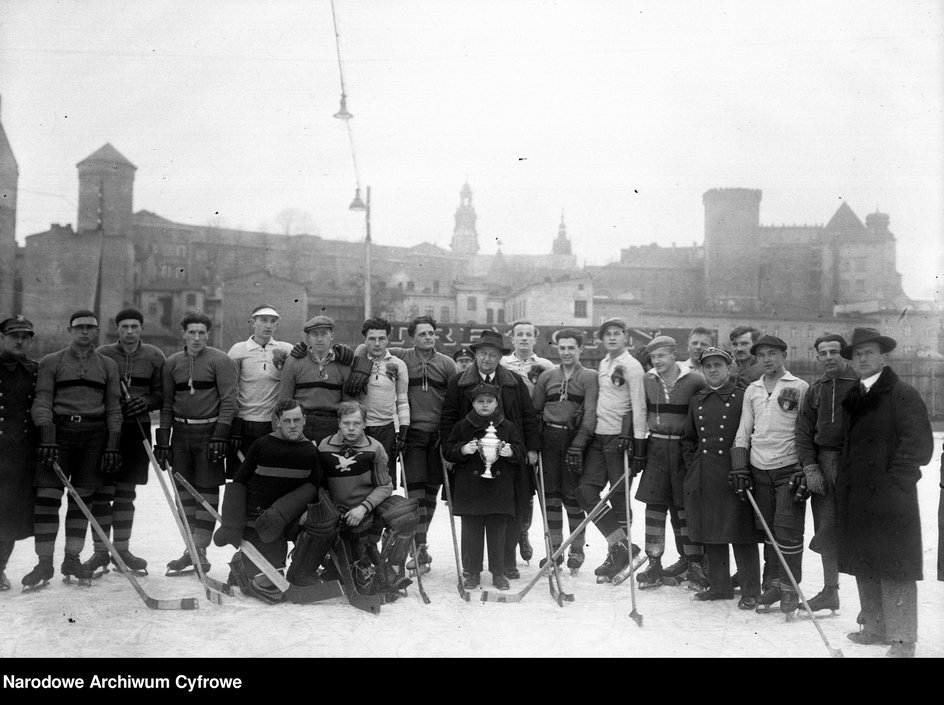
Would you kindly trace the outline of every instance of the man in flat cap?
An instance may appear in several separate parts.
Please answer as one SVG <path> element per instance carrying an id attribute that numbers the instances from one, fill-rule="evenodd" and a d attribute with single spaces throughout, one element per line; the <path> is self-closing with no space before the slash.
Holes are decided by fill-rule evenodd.
<path id="1" fill-rule="evenodd" d="M 37 363 L 28 357 L 34 334 L 32 323 L 19 314 L 0 323 L 0 456 L 3 460 L 0 464 L 0 591 L 10 590 L 11 585 L 5 573 L 7 562 L 13 550 L 15 541 L 33 536 L 33 517 L 36 432 L 30 414 L 38 368 Z"/>
<path id="2" fill-rule="evenodd" d="M 121 466 L 120 437 L 122 419 L 118 365 L 110 358 L 96 352 L 95 345 L 99 330 L 98 317 L 94 312 L 82 309 L 71 315 L 68 329 L 71 339 L 70 346 L 41 358 L 31 414 L 40 434 L 37 456 L 34 526 L 35 548 L 40 563 L 21 580 L 27 588 L 45 585 L 53 575 L 53 558 L 56 538 L 59 528 L 59 512 L 64 486 L 51 466 L 57 462 L 84 502 L 89 503 L 96 488 L 102 484 L 102 475 L 115 473 Z M 85 544 L 88 520 L 70 494 L 66 518 L 65 557 L 60 569 L 68 582 L 72 576 L 87 584 L 93 572 L 78 558 Z"/>
<path id="3" fill-rule="evenodd" d="M 273 432 L 272 418 L 278 398 L 278 391 L 282 369 L 293 346 L 289 343 L 276 340 L 274 336 L 279 326 L 280 316 L 274 307 L 264 304 L 253 309 L 249 322 L 253 334 L 246 340 L 237 342 L 228 350 L 228 355 L 236 364 L 238 378 L 237 389 L 237 412 L 231 432 L 231 438 L 245 457 L 250 445 L 256 440 Z M 233 477 L 240 463 L 234 454 L 227 458 L 227 476 Z"/>
<path id="4" fill-rule="evenodd" d="M 808 492 L 796 445 L 795 430 L 797 415 L 809 385 L 789 372 L 785 367 L 787 344 L 777 336 L 764 335 L 751 347 L 750 352 L 764 368 L 764 376 L 749 385 L 745 391 L 742 414 L 731 454 L 734 485 L 740 494 L 752 489 L 758 506 L 776 541 L 796 582 L 800 583 L 802 576 L 803 533 Z M 764 590 L 759 598 L 758 611 L 769 611 L 779 600 L 781 612 L 791 617 L 798 608 L 799 599 L 785 568 L 780 563 L 773 546 L 765 544 Z"/>
<path id="5" fill-rule="evenodd" d="M 614 318 L 603 322 L 597 332 L 607 353 L 598 366 L 598 400 L 594 434 L 584 457 L 583 470 L 575 493 L 583 511 L 591 511 L 600 500 L 600 494 L 606 485 L 618 482 L 624 475 L 623 454 L 631 451 L 634 465 L 640 469 L 645 463 L 647 437 L 645 392 L 643 382 L 644 372 L 642 366 L 627 350 L 628 334 L 626 320 Z M 621 487 L 610 495 L 609 505 L 593 522 L 607 542 L 608 552 L 605 561 L 593 571 L 601 582 L 607 582 L 630 563 L 626 523 L 625 494 L 629 488 Z M 632 550 L 634 557 L 639 549 L 634 546 Z"/>
<path id="6" fill-rule="evenodd" d="M 741 592 L 738 608 L 745 610 L 755 610 L 760 592 L 760 565 L 757 545 L 761 540 L 750 504 L 738 500 L 731 481 L 731 449 L 742 411 L 744 392 L 727 373 L 733 359 L 726 351 L 714 347 L 703 350 L 699 361 L 708 386 L 694 395 L 690 401 L 681 443 L 684 460 L 687 470 L 684 482 L 684 500 L 690 540 L 703 544 L 708 565 L 709 589 L 695 593 L 696 600 L 733 600 L 734 588 L 730 572 L 730 544 L 736 560 Z"/>
<path id="7" fill-rule="evenodd" d="M 933 437 L 925 404 L 915 389 L 900 380 L 887 363 L 887 355 L 896 347 L 896 341 L 871 328 L 855 328 L 850 344 L 842 348 L 841 355 L 851 362 L 860 379 L 842 402 L 846 414 L 843 446 L 836 488 L 839 513 L 838 570 L 855 576 L 859 595 L 862 630 L 848 635 L 849 640 L 861 645 L 889 644 L 888 657 L 914 657 L 917 634 L 917 581 L 922 579 L 922 541 L 917 492 L 920 467 L 929 463 L 933 454 Z"/>
<path id="8" fill-rule="evenodd" d="M 131 553 L 129 547 L 135 512 L 136 486 L 147 484 L 150 462 L 142 443 L 142 432 L 150 443 L 151 435 L 150 412 L 161 408 L 163 404 L 162 373 L 165 356 L 159 348 L 141 341 L 144 322 L 143 314 L 136 309 L 128 308 L 116 313 L 117 339 L 116 343 L 99 346 L 98 352 L 116 362 L 121 375 L 121 406 L 123 419 L 121 437 L 122 466 L 114 475 L 104 478 L 104 483 L 96 489 L 91 508 L 93 514 L 105 533 L 113 532 L 113 543 L 125 564 L 133 571 L 146 574 L 147 561 Z M 93 555 L 85 564 L 93 571 L 106 570 L 112 558 L 97 533 L 93 533 Z"/>
<path id="9" fill-rule="evenodd" d="M 646 504 L 645 549 L 649 565 L 637 577 L 641 587 L 648 588 L 662 585 L 665 578 L 686 579 L 699 588 L 708 587 L 702 564 L 703 548 L 690 540 L 686 522 L 683 488 L 685 469 L 682 454 L 681 439 L 690 399 L 705 387 L 705 380 L 701 373 L 676 360 L 677 341 L 668 336 L 661 335 L 653 338 L 645 347 L 653 366 L 644 376 L 647 408 L 648 446 L 647 458 L 635 498 Z M 664 569 L 661 562 L 665 546 L 665 525 L 667 512 L 671 518 L 678 558 L 675 564 Z"/>
<path id="10" fill-rule="evenodd" d="M 851 364 L 842 358 L 841 351 L 846 345 L 845 339 L 839 334 L 825 334 L 813 342 L 817 358 L 824 370 L 823 375 L 812 384 L 801 406 L 796 426 L 796 443 L 811 499 L 811 503 L 815 534 L 810 542 L 810 549 L 820 554 L 823 568 L 824 586 L 822 591 L 807 601 L 812 611 L 827 609 L 834 611 L 839 609 L 839 577 L 836 551 L 838 510 L 837 505 L 836 484 L 843 441 L 845 414 L 842 402 L 851 389 L 858 384 L 858 377 Z"/>
<path id="11" fill-rule="evenodd" d="M 295 346 L 282 372 L 278 393 L 278 399 L 297 399 L 305 415 L 305 437 L 317 444 L 324 438 L 338 431 L 337 408 L 342 401 L 356 400 L 367 382 L 371 367 L 370 361 L 364 357 L 355 357 L 349 347 L 334 344 L 335 322 L 330 316 L 316 315 L 303 326 L 307 343 L 303 346 Z"/>
<path id="12" fill-rule="evenodd" d="M 475 355 L 475 364 L 463 373 L 450 380 L 443 403 L 440 430 L 443 438 L 448 438 L 454 426 L 472 410 L 472 390 L 481 383 L 493 385 L 500 389 L 499 410 L 520 432 L 527 451 L 527 465 L 535 465 L 541 445 L 537 419 L 526 384 L 520 375 L 501 366 L 500 359 L 511 352 L 500 333 L 492 330 L 482 330 L 479 339 L 469 346 Z M 522 522 L 534 492 L 534 478 L 529 468 L 524 467 L 523 459 L 518 459 L 522 466 L 515 476 L 515 516 L 507 516 L 505 539 L 505 576 L 510 579 L 520 578 L 516 565 L 516 552 L 522 528 Z"/>

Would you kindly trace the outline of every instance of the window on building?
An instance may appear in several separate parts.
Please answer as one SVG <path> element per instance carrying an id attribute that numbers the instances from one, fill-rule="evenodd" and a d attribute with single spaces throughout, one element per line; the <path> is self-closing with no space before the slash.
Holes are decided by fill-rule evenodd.
<path id="1" fill-rule="evenodd" d="M 486 313 L 486 324 L 490 324 L 494 323 L 494 310 L 491 308 L 487 308 Z"/>
<path id="2" fill-rule="evenodd" d="M 578 291 L 583 291 L 584 289 L 584 284 L 578 284 Z"/>
<path id="3" fill-rule="evenodd" d="M 439 321 L 445 323 L 450 322 L 450 311 L 449 307 L 443 306 L 440 310 L 440 314 Z"/>
<path id="4" fill-rule="evenodd" d="M 433 306 L 427 306 L 425 309 L 425 315 L 429 316 L 430 317 L 434 317 L 435 315 Z"/>
<path id="5" fill-rule="evenodd" d="M 419 313 L 419 306 L 414 304 L 409 307 L 409 313 L 408 318 L 411 319 L 418 317 Z"/>
<path id="6" fill-rule="evenodd" d="M 907 325 L 903 327 L 903 334 L 906 336 L 911 336 L 912 334 L 912 327 L 908 325 Z"/>
<path id="7" fill-rule="evenodd" d="M 407 281 L 406 284 L 406 291 L 411 292 L 415 290 L 415 285 L 413 281 Z"/>
<path id="8" fill-rule="evenodd" d="M 186 246 L 177 246 L 176 251 L 176 253 L 177 257 L 182 258 L 186 257 L 187 252 L 186 251 Z"/>
<path id="9" fill-rule="evenodd" d="M 473 296 L 468 296 L 467 299 L 467 303 L 466 307 L 468 311 L 477 311 L 477 299 Z"/>
<path id="10" fill-rule="evenodd" d="M 186 306 L 191 307 L 196 306 L 197 302 L 197 297 L 195 293 L 186 293 Z"/>
<path id="11" fill-rule="evenodd" d="M 797 336 L 797 329 L 795 328 L 791 328 L 790 331 L 791 340 L 796 338 Z"/>
<path id="12" fill-rule="evenodd" d="M 862 279 L 855 279 L 855 293 L 865 293 L 865 281 Z"/>
<path id="13" fill-rule="evenodd" d="M 439 294 L 440 290 L 440 283 L 438 280 L 434 280 L 432 286 L 432 290 L 433 294 Z"/>
<path id="14" fill-rule="evenodd" d="M 587 318 L 587 300 L 575 300 L 574 305 L 574 318 Z"/>
<path id="15" fill-rule="evenodd" d="M 497 318 L 499 323 L 504 323 L 506 322 L 505 315 L 505 310 L 502 308 L 497 310 Z"/>
<path id="16" fill-rule="evenodd" d="M 157 304 L 152 302 L 148 306 L 148 316 L 153 317 L 157 316 L 159 309 Z"/>

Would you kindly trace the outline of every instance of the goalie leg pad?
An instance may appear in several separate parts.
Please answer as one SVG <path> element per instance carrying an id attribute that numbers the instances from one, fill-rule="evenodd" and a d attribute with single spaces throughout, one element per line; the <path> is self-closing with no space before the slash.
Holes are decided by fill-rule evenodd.
<path id="1" fill-rule="evenodd" d="M 334 543 L 338 534 L 337 510 L 333 506 L 325 507 L 323 501 L 309 506 L 307 519 L 299 535 L 292 555 L 293 559 L 286 576 L 289 582 L 298 585 L 309 585 L 319 582 L 318 569 L 324 560 L 329 549 Z"/>

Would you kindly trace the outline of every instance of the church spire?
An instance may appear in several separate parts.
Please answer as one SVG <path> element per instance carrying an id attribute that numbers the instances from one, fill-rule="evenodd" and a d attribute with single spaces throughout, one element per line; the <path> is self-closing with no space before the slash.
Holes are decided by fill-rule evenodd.
<path id="1" fill-rule="evenodd" d="M 475 224 L 477 216 L 471 202 L 473 193 L 467 181 L 460 190 L 460 204 L 455 214 L 455 228 L 450 247 L 453 252 L 473 255 L 479 252 L 478 238 Z"/>
<path id="2" fill-rule="evenodd" d="M 553 243 L 552 249 L 552 253 L 556 255 L 572 255 L 571 243 L 567 235 L 563 209 L 562 211 L 558 234 Z"/>

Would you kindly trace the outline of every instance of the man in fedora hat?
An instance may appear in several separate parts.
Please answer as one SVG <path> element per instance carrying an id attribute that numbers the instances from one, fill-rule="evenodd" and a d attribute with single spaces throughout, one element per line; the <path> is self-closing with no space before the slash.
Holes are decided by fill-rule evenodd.
<path id="1" fill-rule="evenodd" d="M 813 611 L 839 609 L 838 572 L 836 550 L 837 516 L 836 483 L 843 440 L 844 411 L 842 401 L 851 389 L 858 384 L 858 377 L 851 365 L 841 357 L 841 349 L 847 346 L 845 339 L 839 334 L 826 334 L 816 340 L 813 347 L 825 373 L 812 384 L 801 406 L 796 426 L 796 443 L 811 499 L 815 534 L 810 542 L 810 549 L 820 554 L 823 568 L 824 584 L 823 590 L 807 602 Z"/>
<path id="2" fill-rule="evenodd" d="M 855 328 L 850 344 L 842 348 L 841 355 L 849 360 L 862 382 L 854 386 L 842 403 L 846 413 L 844 441 L 836 489 L 839 513 L 838 570 L 855 576 L 860 600 L 862 630 L 848 635 L 849 640 L 859 644 L 890 644 L 889 657 L 913 657 L 917 638 L 917 581 L 922 579 L 922 538 L 916 485 L 921 476 L 920 467 L 928 463 L 933 455 L 933 437 L 925 404 L 915 389 L 900 380 L 887 363 L 887 355 L 896 347 L 896 341 L 871 328 Z"/>
<path id="3" fill-rule="evenodd" d="M 731 454 L 735 488 L 739 495 L 752 488 L 761 513 L 769 527 L 797 583 L 801 582 L 804 520 L 808 493 L 796 446 L 795 427 L 799 409 L 809 385 L 789 372 L 785 367 L 787 344 L 776 336 L 764 335 L 751 347 L 750 352 L 764 368 L 763 376 L 748 386 L 745 392 L 740 422 Z M 780 563 L 773 546 L 765 544 L 764 590 L 759 599 L 758 611 L 769 611 L 773 604 L 780 601 L 780 611 L 789 616 L 798 609 L 799 599 L 785 568 Z"/>
<path id="4" fill-rule="evenodd" d="M 30 414 L 38 367 L 36 362 L 28 358 L 34 334 L 32 323 L 19 314 L 0 323 L 0 412 L 0 457 L 3 461 L 0 465 L 0 591 L 10 590 L 11 585 L 4 572 L 16 541 L 33 535 L 34 476 L 36 433 Z"/>
<path id="5" fill-rule="evenodd" d="M 472 391 L 479 383 L 491 384 L 500 388 L 499 407 L 504 416 L 510 420 L 521 433 L 527 450 L 527 464 L 536 464 L 541 445 L 537 419 L 526 384 L 520 375 L 499 365 L 502 356 L 511 352 L 500 333 L 492 330 L 482 330 L 478 340 L 469 346 L 475 356 L 475 363 L 463 373 L 453 378 L 449 383 L 443 404 L 440 428 L 443 438 L 448 438 L 454 426 L 472 410 Z M 519 542 L 523 518 L 534 492 L 534 483 L 532 473 L 523 467 L 516 475 L 516 511 L 514 517 L 508 517 L 505 538 L 505 575 L 510 579 L 519 578 L 520 574 L 516 567 L 515 550 Z"/>

